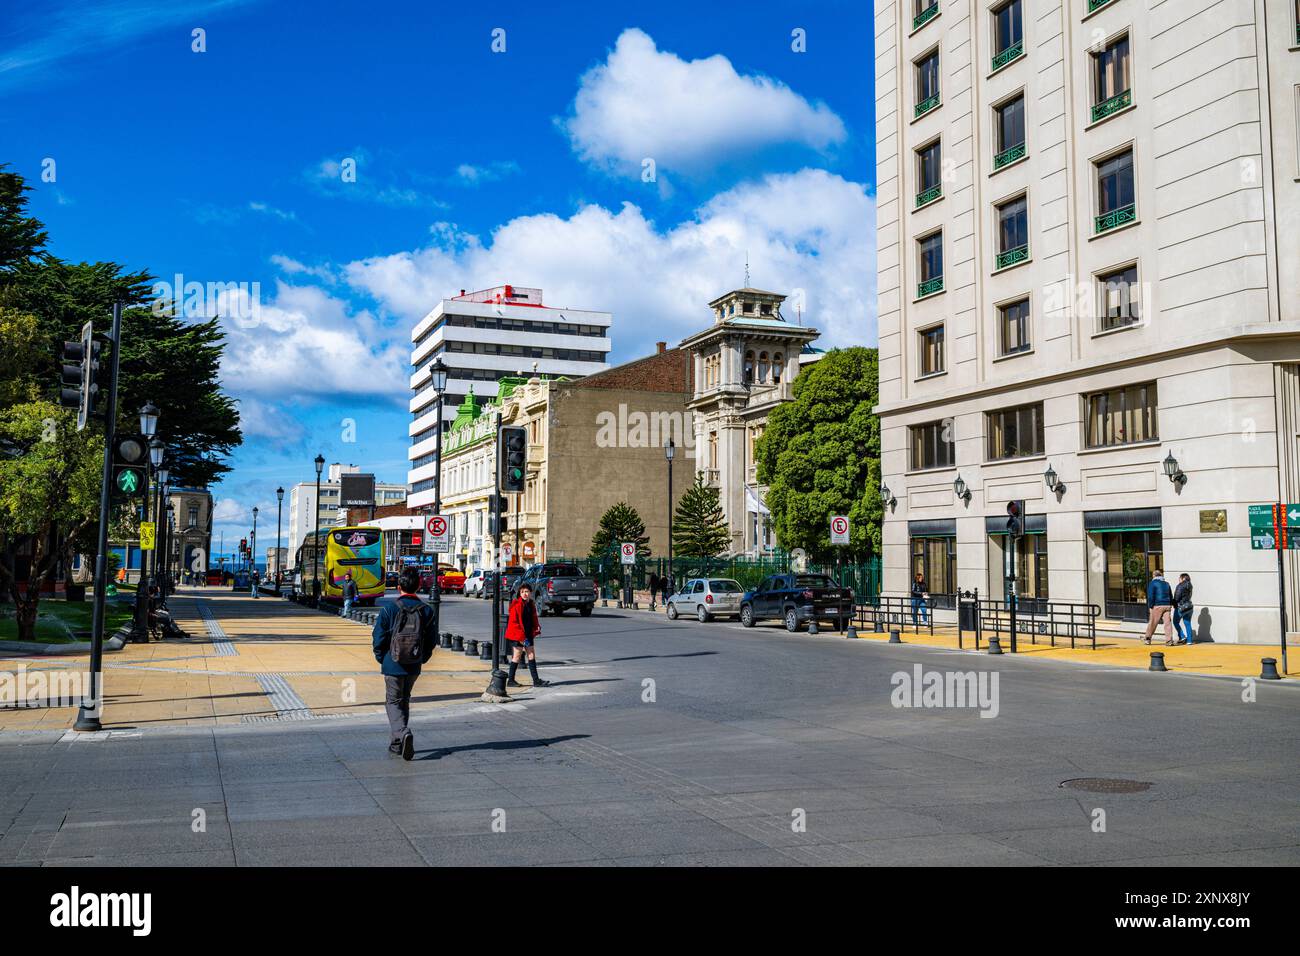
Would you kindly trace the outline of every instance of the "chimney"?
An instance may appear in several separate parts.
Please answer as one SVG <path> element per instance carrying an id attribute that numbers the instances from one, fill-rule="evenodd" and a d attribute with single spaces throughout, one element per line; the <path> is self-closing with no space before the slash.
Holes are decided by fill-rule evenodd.
<path id="1" fill-rule="evenodd" d="M 666 350 L 666 342 L 660 341 L 656 343 L 656 354 L 663 354 Z"/>
<path id="2" fill-rule="evenodd" d="M 463 297 L 465 296 L 466 292 L 463 288 L 460 291 L 460 296 Z"/>

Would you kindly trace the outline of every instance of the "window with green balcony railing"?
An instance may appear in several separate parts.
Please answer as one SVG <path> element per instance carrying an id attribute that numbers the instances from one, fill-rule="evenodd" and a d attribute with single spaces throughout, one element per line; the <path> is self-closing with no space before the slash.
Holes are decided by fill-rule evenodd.
<path id="1" fill-rule="evenodd" d="M 919 208 L 937 200 L 942 197 L 942 185 L 940 184 L 917 193 L 916 198 L 916 207 Z"/>
<path id="2" fill-rule="evenodd" d="M 992 70 L 996 71 L 1022 56 L 1024 52 L 1024 46 L 1023 41 L 1018 41 L 992 57 Z"/>
<path id="3" fill-rule="evenodd" d="M 1091 112 L 1092 121 L 1096 122 L 1132 105 L 1132 93 L 1130 88 L 1093 106 Z"/>
<path id="4" fill-rule="evenodd" d="M 1022 158 L 1026 155 L 1026 143 L 1021 144 L 1011 147 L 995 155 L 994 160 L 994 171 L 999 169 Z"/>
<path id="5" fill-rule="evenodd" d="M 922 298 L 942 291 L 944 286 L 944 279 L 942 275 L 934 278 L 920 282 L 918 285 L 918 298 Z"/>
<path id="6" fill-rule="evenodd" d="M 919 117 L 939 106 L 941 98 L 939 93 L 937 92 L 916 105 L 915 110 L 915 117 Z"/>
<path id="7" fill-rule="evenodd" d="M 1025 262 L 1029 259 L 1029 248 L 1026 243 L 1015 248 L 999 253 L 996 257 L 995 268 L 999 270 Z"/>
<path id="8" fill-rule="evenodd" d="M 1088 0 L 1087 7 L 1087 12 L 1090 14 L 1114 1 L 1112 0 Z"/>
<path id="9" fill-rule="evenodd" d="M 915 31 L 935 17 L 939 12 L 939 3 L 936 3 L 915 16 L 913 22 L 913 30 Z"/>
<path id="10" fill-rule="evenodd" d="M 1099 234 L 1112 230 L 1126 224 L 1136 221 L 1136 204 L 1130 204 L 1095 217 L 1095 231 Z"/>

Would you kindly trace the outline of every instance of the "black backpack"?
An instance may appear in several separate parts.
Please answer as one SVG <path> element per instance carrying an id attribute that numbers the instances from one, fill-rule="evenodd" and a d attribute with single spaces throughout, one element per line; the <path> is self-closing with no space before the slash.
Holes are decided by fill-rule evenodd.
<path id="1" fill-rule="evenodd" d="M 419 665 L 423 662 L 422 619 L 423 606 L 404 606 L 400 602 L 397 606 L 397 615 L 390 646 L 390 654 L 394 662 L 404 667 Z"/>

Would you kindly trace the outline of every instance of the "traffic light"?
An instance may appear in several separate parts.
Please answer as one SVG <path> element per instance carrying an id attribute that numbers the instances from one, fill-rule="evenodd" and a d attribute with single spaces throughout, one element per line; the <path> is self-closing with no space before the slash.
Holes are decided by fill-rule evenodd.
<path id="1" fill-rule="evenodd" d="M 1024 534 L 1025 516 L 1023 499 L 1008 501 L 1006 508 L 1008 517 L 1007 524 L 1007 533 L 1010 537 L 1019 538 Z"/>
<path id="2" fill-rule="evenodd" d="M 507 493 L 522 493 L 525 489 L 525 478 L 527 463 L 527 429 L 519 426 L 504 426 L 499 431 L 497 454 L 499 473 L 499 491 Z"/>
<path id="3" fill-rule="evenodd" d="M 498 533 L 498 523 L 499 525 L 499 533 L 504 534 L 509 531 L 508 501 L 503 496 L 497 494 L 495 505 L 489 500 L 489 535 L 495 537 Z"/>
<path id="4" fill-rule="evenodd" d="M 148 447 L 144 438 L 136 434 L 116 437 L 113 453 L 113 487 L 121 494 L 131 497 L 141 494 L 145 483 L 145 470 L 147 463 Z"/>
<path id="5" fill-rule="evenodd" d="M 82 328 L 80 340 L 76 342 L 65 342 L 63 347 L 62 382 L 60 398 L 62 406 L 78 408 L 77 431 L 84 429 L 93 410 L 95 394 L 97 390 L 96 377 L 99 365 L 98 356 L 100 345 L 94 340 L 93 322 L 87 321 Z"/>

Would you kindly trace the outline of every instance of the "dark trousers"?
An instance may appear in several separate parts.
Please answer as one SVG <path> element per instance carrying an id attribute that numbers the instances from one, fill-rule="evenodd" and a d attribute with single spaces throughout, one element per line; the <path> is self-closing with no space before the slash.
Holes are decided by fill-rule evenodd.
<path id="1" fill-rule="evenodd" d="M 418 675 L 394 676 L 385 674 L 385 708 L 390 727 L 392 739 L 397 742 L 408 733 L 410 698 Z"/>

